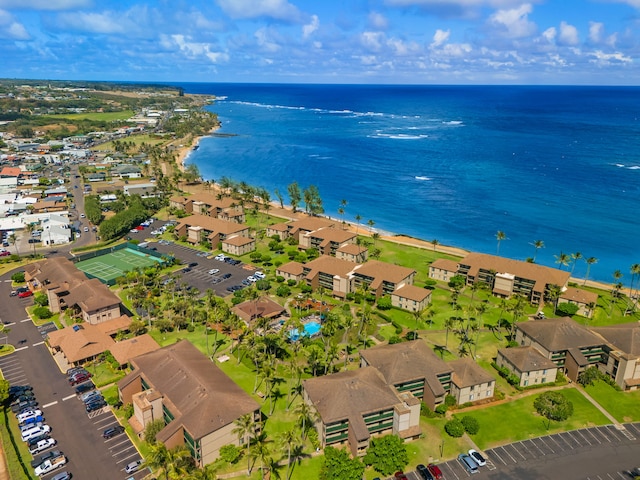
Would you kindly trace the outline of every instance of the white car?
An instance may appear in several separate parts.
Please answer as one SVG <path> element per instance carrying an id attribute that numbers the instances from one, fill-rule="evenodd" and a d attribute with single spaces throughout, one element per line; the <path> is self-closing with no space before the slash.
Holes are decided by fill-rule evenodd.
<path id="1" fill-rule="evenodd" d="M 266 276 L 263 272 L 259 271 L 253 274 L 253 276 L 259 279 L 263 279 L 267 277 Z"/>
<path id="2" fill-rule="evenodd" d="M 257 282 L 258 278 L 257 278 L 254 276 L 249 276 L 248 275 L 247 280 L 253 283 Z"/>
<path id="3" fill-rule="evenodd" d="M 61 456 L 60 458 L 53 462 L 49 460 L 46 461 L 35 469 L 34 472 L 36 476 L 40 476 L 44 475 L 64 466 L 67 462 L 66 457 Z"/>
<path id="4" fill-rule="evenodd" d="M 29 449 L 30 453 L 34 455 L 54 446 L 57 442 L 52 438 L 48 438 L 46 439 L 40 440 L 40 441 Z"/>
<path id="5" fill-rule="evenodd" d="M 480 453 L 473 449 L 470 449 L 468 452 L 469 456 L 480 466 L 486 466 L 486 460 Z"/>
<path id="6" fill-rule="evenodd" d="M 127 474 L 133 473 L 139 470 L 142 464 L 142 460 L 137 460 L 135 461 L 130 463 L 126 465 L 125 470 Z"/>
<path id="7" fill-rule="evenodd" d="M 43 434 L 47 434 L 51 432 L 51 427 L 47 425 L 41 425 L 43 426 L 34 427 L 22 432 L 21 435 L 22 441 L 27 441 L 30 439 Z"/>
<path id="8" fill-rule="evenodd" d="M 34 409 L 32 410 L 28 410 L 24 412 L 17 415 L 17 419 L 19 423 L 21 423 L 27 418 L 34 416 L 42 415 L 42 411 L 38 409 Z"/>
<path id="9" fill-rule="evenodd" d="M 219 269 L 214 269 L 216 268 L 209 270 L 208 274 L 213 275 L 219 273 Z"/>

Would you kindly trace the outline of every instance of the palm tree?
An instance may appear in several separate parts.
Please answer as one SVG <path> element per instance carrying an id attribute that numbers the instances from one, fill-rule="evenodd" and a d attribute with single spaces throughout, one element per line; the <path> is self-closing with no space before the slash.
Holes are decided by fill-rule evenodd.
<path id="1" fill-rule="evenodd" d="M 32 241 L 34 253 L 34 257 L 36 254 L 36 242 L 33 241 L 33 235 L 32 237 L 33 232 L 37 229 L 34 223 L 28 223 L 25 227 L 25 228 L 29 235 L 28 234 L 29 241 Z"/>
<path id="2" fill-rule="evenodd" d="M 435 239 L 431 240 L 431 245 L 433 245 L 433 250 L 434 252 L 436 251 L 436 247 L 441 244 L 440 243 L 437 239 L 433 238 Z"/>
<path id="3" fill-rule="evenodd" d="M 298 432 L 294 429 L 289 429 L 280 433 L 278 437 L 278 441 L 281 447 L 282 448 L 287 450 L 287 468 L 286 479 L 288 480 L 290 476 L 291 470 L 291 455 L 292 451 L 299 442 L 299 437 Z"/>
<path id="4" fill-rule="evenodd" d="M 448 335 L 450 330 L 454 327 L 455 323 L 455 317 L 449 317 L 449 318 L 445 320 L 444 325 L 446 330 L 445 347 L 446 348 L 448 348 Z"/>
<path id="5" fill-rule="evenodd" d="M 595 257 L 589 257 L 585 260 L 587 264 L 587 272 L 586 270 L 585 278 L 583 284 L 584 285 L 586 284 L 589 274 L 591 265 L 592 265 L 598 262 L 598 259 Z"/>
<path id="6" fill-rule="evenodd" d="M 570 256 L 569 255 L 562 252 L 558 255 L 555 255 L 555 263 L 559 264 L 559 269 L 563 270 L 562 269 L 562 266 L 568 266 L 570 258 Z"/>
<path id="7" fill-rule="evenodd" d="M 253 415 L 249 413 L 242 416 L 234 422 L 235 427 L 232 431 L 232 433 L 237 434 L 241 444 L 246 443 L 246 455 L 248 463 L 248 474 L 251 475 L 251 451 L 250 453 L 251 440 L 255 432 L 255 424 Z"/>
<path id="8" fill-rule="evenodd" d="M 583 256 L 580 251 L 575 253 L 572 253 L 571 256 L 572 262 L 571 275 L 572 277 L 577 261 L 583 258 Z"/>
<path id="9" fill-rule="evenodd" d="M 358 233 L 360 222 L 362 218 L 360 214 L 356 214 L 355 219 L 357 223 L 356 236 Z"/>
<path id="10" fill-rule="evenodd" d="M 8 238 L 9 242 L 14 246 L 16 250 L 16 254 L 19 255 L 19 253 L 17 245 L 17 237 L 15 234 L 11 234 Z"/>
<path id="11" fill-rule="evenodd" d="M 544 242 L 543 240 L 536 240 L 531 244 L 534 246 L 535 250 L 533 259 L 533 263 L 535 263 L 536 258 L 538 250 L 545 247 Z"/>
<path id="12" fill-rule="evenodd" d="M 167 467 L 170 460 L 170 455 L 168 450 L 165 445 L 161 442 L 157 442 L 156 444 L 150 446 L 150 452 L 147 458 L 145 463 L 154 470 L 164 471 L 166 480 L 168 480 L 168 471 Z"/>
<path id="13" fill-rule="evenodd" d="M 497 255 L 499 255 L 500 245 L 503 240 L 507 239 L 506 234 L 502 231 L 498 230 L 495 236 L 497 240 Z"/>
<path id="14" fill-rule="evenodd" d="M 301 429 L 302 439 L 306 438 L 307 431 L 309 427 L 313 425 L 316 416 L 315 412 L 310 405 L 305 402 L 306 401 L 301 401 L 294 410 L 294 412 L 298 417 L 297 422 Z"/>
<path id="15" fill-rule="evenodd" d="M 629 293 L 629 297 L 633 299 L 633 289 L 634 281 L 639 274 L 640 276 L 640 263 L 634 263 L 636 264 L 632 264 L 630 268 L 630 272 L 632 275 L 631 283 Z"/>
<path id="16" fill-rule="evenodd" d="M 367 221 L 367 226 L 368 224 L 370 233 L 373 231 L 373 227 L 375 224 L 375 222 L 371 219 Z"/>

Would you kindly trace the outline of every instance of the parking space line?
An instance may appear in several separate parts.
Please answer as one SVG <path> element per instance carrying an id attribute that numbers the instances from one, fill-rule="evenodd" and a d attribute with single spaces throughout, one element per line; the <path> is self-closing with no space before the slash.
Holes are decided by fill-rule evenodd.
<path id="1" fill-rule="evenodd" d="M 131 449 L 135 449 L 135 448 L 131 443 L 128 447 L 118 450 L 117 452 L 112 454 L 112 457 L 117 457 L 121 455 L 122 454 L 128 453 Z"/>
<path id="2" fill-rule="evenodd" d="M 581 446 L 581 444 L 571 432 L 563 432 L 568 436 L 570 437 L 573 442 L 575 442 L 575 447 Z"/>
<path id="3" fill-rule="evenodd" d="M 632 429 L 636 434 L 640 436 L 640 428 L 637 424 L 629 423 L 631 424 L 627 424 L 624 426 L 628 429 Z"/>
<path id="4" fill-rule="evenodd" d="M 40 341 L 42 342 L 38 342 L 31 345 L 35 347 L 36 346 L 43 345 L 44 343 L 44 341 Z"/>
<path id="5" fill-rule="evenodd" d="M 573 450 L 575 448 L 563 437 L 562 433 L 558 433 L 560 434 L 554 435 L 556 436 L 567 446 Z M 558 444 L 558 445 L 562 451 L 563 447 Z"/>
<path id="6" fill-rule="evenodd" d="M 615 472 L 619 475 L 618 476 L 625 480 L 628 480 L 629 477 L 625 475 L 621 472 L 617 471 L 619 472 Z"/>
<path id="7" fill-rule="evenodd" d="M 530 441 L 540 453 L 541 455 L 546 456 L 546 453 L 543 452 L 534 440 L 536 439 L 530 439 Z"/>
<path id="8" fill-rule="evenodd" d="M 43 407 L 40 408 L 46 408 L 57 404 L 59 402 L 57 401 L 53 401 L 55 402 L 51 402 L 47 404 L 41 406 Z"/>
<path id="9" fill-rule="evenodd" d="M 24 350 L 30 348 L 27 346 L 23 347 L 17 348 L 14 350 L 16 352 Z"/>
<path id="10" fill-rule="evenodd" d="M 515 463 L 517 463 L 516 459 L 503 447 L 505 446 L 502 446 L 500 447 L 507 456 Z"/>
<path id="11" fill-rule="evenodd" d="M 552 454 L 555 453 L 554 449 L 549 446 L 547 442 L 545 442 L 544 437 L 539 437 L 538 440 L 540 440 L 542 443 Z M 549 438 L 549 436 L 545 437 L 548 438 Z"/>
<path id="12" fill-rule="evenodd" d="M 25 319 L 24 319 L 20 321 L 20 323 L 24 323 L 29 322 L 32 320 L 29 318 Z"/>
<path id="13" fill-rule="evenodd" d="M 618 441 L 622 440 L 615 431 L 615 429 L 613 429 L 609 426 L 604 426 L 606 427 L 599 427 L 598 430 L 599 431 L 601 435 L 605 436 L 609 442 L 613 441 L 608 437 L 612 436 L 614 440 Z"/>
<path id="14" fill-rule="evenodd" d="M 19 360 L 15 359 L 13 359 L 9 357 L 10 358 L 5 358 L 1 363 L 0 361 L 0 366 L 7 364 L 10 364 L 19 363 Z"/>
<path id="15" fill-rule="evenodd" d="M 22 366 L 18 363 L 17 364 L 9 366 L 10 367 L 3 367 L 2 370 L 4 372 L 9 372 L 9 374 L 17 370 L 19 371 L 22 370 Z"/>
<path id="16" fill-rule="evenodd" d="M 491 450 L 485 453 L 487 453 L 491 455 L 491 456 L 495 455 L 504 465 L 508 465 L 507 464 L 500 456 L 496 451 L 496 449 L 493 449 Z"/>
<path id="17" fill-rule="evenodd" d="M 581 436 L 584 440 L 586 442 L 591 446 L 592 444 L 582 433 L 580 430 L 576 430 L 572 432 L 577 434 Z"/>
<path id="18" fill-rule="evenodd" d="M 7 326 L 11 326 L 17 324 L 14 322 L 10 322 L 3 325 Z"/>
<path id="19" fill-rule="evenodd" d="M 452 467 L 451 468 L 450 462 L 446 462 L 444 465 L 450 470 L 451 470 L 451 473 L 459 480 L 460 477 L 456 474 Z"/>
<path id="20" fill-rule="evenodd" d="M 523 460 L 524 460 L 528 459 L 516 448 L 514 444 L 510 444 L 511 448 L 513 448 L 513 450 L 521 456 Z"/>
<path id="21" fill-rule="evenodd" d="M 74 394 L 72 394 L 67 396 L 62 399 L 64 401 L 66 401 L 70 399 L 78 397 Z"/>
<path id="22" fill-rule="evenodd" d="M 593 432 L 593 429 L 589 428 L 584 431 L 588 432 L 598 443 L 598 444 L 602 444 L 602 442 L 597 438 Z"/>
<path id="23" fill-rule="evenodd" d="M 107 417 L 100 419 L 94 423 L 96 424 L 104 422 L 107 422 L 107 424 L 112 423 L 117 423 L 115 417 Z"/>
<path id="24" fill-rule="evenodd" d="M 111 444 L 109 445 L 109 449 L 112 450 L 120 446 L 120 445 L 128 443 L 131 444 L 130 440 L 128 436 L 124 436 L 126 437 L 121 441 L 118 443 Z M 113 437 L 112 439 L 105 440 L 105 444 L 106 443 L 117 437 Z"/>
<path id="25" fill-rule="evenodd" d="M 116 460 L 116 464 L 119 464 L 135 456 L 139 456 L 137 452 L 135 454 L 129 455 L 129 456 L 117 461 Z"/>
<path id="26" fill-rule="evenodd" d="M 534 459 L 537 458 L 537 455 L 533 454 L 535 453 L 523 442 L 531 442 L 531 439 L 528 439 L 518 442 L 525 450 L 527 454 L 530 454 Z M 519 450 L 518 451 L 520 454 Z"/>

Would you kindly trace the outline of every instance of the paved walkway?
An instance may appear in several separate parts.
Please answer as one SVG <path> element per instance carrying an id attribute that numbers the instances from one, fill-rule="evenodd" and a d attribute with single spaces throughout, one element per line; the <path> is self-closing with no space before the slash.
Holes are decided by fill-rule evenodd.
<path id="1" fill-rule="evenodd" d="M 607 411 L 594 399 L 586 392 L 582 386 L 576 383 L 574 385 L 577 390 L 591 403 L 602 413 L 619 429 L 623 426 Z"/>

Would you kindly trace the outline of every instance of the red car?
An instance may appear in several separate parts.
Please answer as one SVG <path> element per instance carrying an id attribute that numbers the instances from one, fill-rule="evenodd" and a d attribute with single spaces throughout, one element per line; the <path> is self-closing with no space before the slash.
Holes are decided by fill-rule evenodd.
<path id="1" fill-rule="evenodd" d="M 33 295 L 33 292 L 30 290 L 25 290 L 27 291 L 22 291 L 18 293 L 18 297 L 23 298 L 28 297 Z"/>
<path id="2" fill-rule="evenodd" d="M 69 378 L 69 382 L 71 386 L 84 382 L 90 379 L 92 375 L 87 372 L 83 372 L 85 373 L 80 373 L 76 374 Z"/>
<path id="3" fill-rule="evenodd" d="M 429 464 L 427 467 L 431 474 L 437 479 L 435 480 L 439 480 L 443 479 L 443 475 L 441 471 L 437 465 L 433 464 Z"/>
<path id="4" fill-rule="evenodd" d="M 408 477 L 401 471 L 397 471 L 399 472 L 395 472 L 394 477 L 398 480 L 408 480 Z"/>
<path id="5" fill-rule="evenodd" d="M 10 252 L 6 250 L 0 252 L 0 257 L 9 256 L 10 254 Z"/>
<path id="6" fill-rule="evenodd" d="M 140 225 L 134 228 L 139 231 L 140 231 L 144 230 L 144 226 Z"/>

